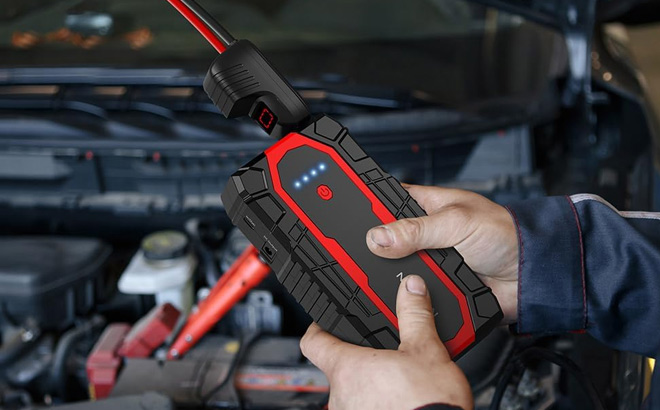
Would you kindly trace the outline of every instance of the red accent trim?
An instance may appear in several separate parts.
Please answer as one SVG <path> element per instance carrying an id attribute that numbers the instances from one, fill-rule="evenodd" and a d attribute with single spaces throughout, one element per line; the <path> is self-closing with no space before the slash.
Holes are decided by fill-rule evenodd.
<path id="1" fill-rule="evenodd" d="M 204 23 L 184 4 L 179 0 L 168 0 L 168 2 L 180 12 L 202 35 L 219 53 L 225 52 L 226 47 Z"/>
<path id="2" fill-rule="evenodd" d="M 329 155 L 368 199 L 372 204 L 372 210 L 381 222 L 385 224 L 396 221 L 395 217 L 365 184 L 345 160 L 331 147 L 297 133 L 291 133 L 265 151 L 273 181 L 273 187 L 275 191 L 317 239 L 347 272 L 369 298 L 398 330 L 398 321 L 395 315 L 372 289 L 369 285 L 367 275 L 334 239 L 326 237 L 282 187 L 277 166 L 287 152 L 302 146 L 308 146 Z M 465 296 L 425 251 L 419 251 L 418 255 L 458 300 L 463 320 L 463 324 L 453 339 L 449 340 L 445 344 L 451 355 L 455 356 L 475 341 L 475 335 L 467 300 Z"/>

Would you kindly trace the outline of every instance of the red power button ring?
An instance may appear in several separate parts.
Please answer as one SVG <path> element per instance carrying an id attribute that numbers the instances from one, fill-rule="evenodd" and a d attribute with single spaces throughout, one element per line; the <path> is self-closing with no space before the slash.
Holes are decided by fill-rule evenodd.
<path id="1" fill-rule="evenodd" d="M 317 187 L 317 193 L 321 199 L 325 200 L 329 200 L 333 197 L 333 193 L 331 189 L 326 185 L 322 184 Z"/>

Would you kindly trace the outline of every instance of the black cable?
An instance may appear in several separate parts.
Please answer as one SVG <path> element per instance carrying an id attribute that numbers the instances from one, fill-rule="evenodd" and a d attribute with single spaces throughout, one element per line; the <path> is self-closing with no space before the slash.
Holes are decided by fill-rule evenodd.
<path id="1" fill-rule="evenodd" d="M 488 410 L 499 410 L 504 394 L 514 373 L 522 371 L 520 370 L 525 368 L 519 361 L 517 356 L 514 356 L 509 363 L 505 369 L 496 387 L 495 392 Z"/>
<path id="2" fill-rule="evenodd" d="M 102 327 L 106 324 L 106 320 L 100 316 L 94 316 L 89 320 L 76 326 L 66 332 L 59 340 L 53 356 L 53 360 L 50 371 L 49 380 L 51 390 L 57 393 L 58 397 L 64 401 L 67 399 L 67 384 L 68 378 L 66 366 L 69 356 L 75 347 L 76 343 L 88 336 L 94 331 Z"/>
<path id="3" fill-rule="evenodd" d="M 208 27 L 226 47 L 228 47 L 237 40 L 205 10 L 198 3 L 193 0 L 180 0 L 185 5 Z"/>
<path id="4" fill-rule="evenodd" d="M 212 251 L 209 248 L 204 242 L 200 227 L 201 221 L 197 218 L 189 219 L 185 224 L 185 230 L 191 240 L 194 249 L 200 258 L 200 263 L 207 285 L 212 288 L 217 282 L 219 280 L 220 274 L 219 268 Z"/>
<path id="5" fill-rule="evenodd" d="M 266 333 L 259 331 L 253 331 L 243 334 L 240 340 L 240 346 L 238 351 L 234 356 L 230 364 L 226 377 L 214 388 L 202 397 L 202 401 L 203 405 L 208 407 L 208 401 L 219 391 L 225 387 L 228 383 L 233 381 L 235 377 L 235 373 L 238 367 L 246 355 L 252 345 Z M 240 397 L 237 392 L 237 397 L 239 401 L 239 409 L 243 408 Z"/>
<path id="6" fill-rule="evenodd" d="M 504 372 L 497 386 L 493 399 L 489 408 L 491 410 L 498 410 L 507 387 L 514 373 L 525 369 L 524 364 L 530 360 L 535 359 L 541 359 L 550 362 L 559 366 L 570 373 L 580 384 L 589 397 L 594 410 L 604 410 L 605 408 L 592 382 L 578 366 L 569 358 L 552 350 L 536 347 L 526 349 L 514 356 Z"/>

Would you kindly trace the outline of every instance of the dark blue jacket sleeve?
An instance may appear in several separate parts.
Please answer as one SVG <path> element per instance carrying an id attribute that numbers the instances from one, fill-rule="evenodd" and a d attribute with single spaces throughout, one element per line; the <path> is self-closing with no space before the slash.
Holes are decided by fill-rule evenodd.
<path id="1" fill-rule="evenodd" d="M 518 331 L 522 333 L 549 333 L 584 330 L 611 347 L 656 358 L 660 352 L 660 245 L 660 214 L 647 212 L 620 212 L 600 197 L 583 194 L 570 197 L 553 197 L 521 202 L 508 207 L 519 233 L 519 272 Z M 660 386 L 655 383 L 653 397 L 658 396 Z"/>

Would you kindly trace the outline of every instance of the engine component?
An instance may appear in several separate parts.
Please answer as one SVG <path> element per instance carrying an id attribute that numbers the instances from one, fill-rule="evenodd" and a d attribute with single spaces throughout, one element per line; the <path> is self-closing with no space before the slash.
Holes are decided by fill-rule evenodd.
<path id="1" fill-rule="evenodd" d="M 108 397 L 114 386 L 119 368 L 122 362 L 118 354 L 118 351 L 124 339 L 130 330 L 130 325 L 122 323 L 114 323 L 107 327 L 94 347 L 86 362 L 86 370 L 88 375 L 90 396 L 95 399 Z"/>
<path id="2" fill-rule="evenodd" d="M 41 330 L 35 325 L 34 320 L 30 319 L 19 329 L 6 328 L 2 333 L 3 340 L 0 346 L 0 367 L 3 367 L 12 362 L 25 353 L 25 351 L 32 347 L 41 334 Z"/>
<path id="3" fill-rule="evenodd" d="M 24 323 L 31 318 L 39 328 L 46 330 L 62 330 L 72 325 L 76 317 L 88 314 L 96 301 L 96 284 L 106 260 L 111 250 L 109 246 L 97 239 L 54 237 L 2 237 L 0 243 L 0 325 Z"/>
<path id="4" fill-rule="evenodd" d="M 54 409 L 59 410 L 114 410 L 118 409 L 127 410 L 174 410 L 175 408 L 171 400 L 167 397 L 161 394 L 150 392 L 140 395 L 126 396 L 101 400 L 94 402 L 84 402 L 51 407 Z"/>
<path id="5" fill-rule="evenodd" d="M 189 219 L 185 224 L 185 229 L 190 239 L 194 250 L 199 257 L 202 272 L 207 281 L 207 285 L 211 287 L 218 281 L 220 274 L 216 258 L 212 249 L 207 243 L 208 241 L 217 246 L 224 237 L 224 231 L 212 223 L 208 223 L 198 218 Z"/>
<path id="6" fill-rule="evenodd" d="M 259 291 L 255 290 L 248 294 L 246 303 L 237 304 L 232 310 L 232 317 L 233 325 L 243 334 L 250 332 L 273 334 L 280 334 L 282 325 L 282 315 L 281 308 L 273 303 L 273 295 L 268 291 Z"/>
<path id="7" fill-rule="evenodd" d="M 53 392 L 62 400 L 67 401 L 70 390 L 68 382 L 69 381 L 67 365 L 72 358 L 71 356 L 81 344 L 93 337 L 96 332 L 102 330 L 106 323 L 105 318 L 97 315 L 88 320 L 78 323 L 61 336 L 56 347 L 50 372 L 49 388 Z"/>
<path id="8" fill-rule="evenodd" d="M 145 391 L 154 391 L 166 394 L 180 407 L 197 407 L 205 404 L 217 408 L 237 408 L 242 401 L 246 408 L 288 409 L 293 408 L 315 409 L 324 399 L 328 391 L 328 381 L 320 370 L 308 364 L 300 364 L 302 359 L 297 338 L 265 337 L 254 342 L 236 369 L 234 383 L 228 383 L 222 388 L 218 389 L 230 372 L 239 344 L 237 340 L 222 336 L 208 335 L 181 360 L 160 362 L 156 359 L 127 359 L 110 397 L 138 394 Z M 234 384 L 238 390 L 236 395 Z"/>
<path id="9" fill-rule="evenodd" d="M 36 381 L 44 379 L 53 361 L 54 345 L 54 337 L 51 335 L 46 335 L 38 339 L 28 352 L 20 357 L 17 361 L 6 368 L 5 373 L 6 378 L 13 386 L 26 387 Z"/>
<path id="10" fill-rule="evenodd" d="M 119 356 L 134 358 L 140 358 L 147 357 L 166 340 L 175 327 L 180 316 L 180 312 L 172 305 L 168 303 L 155 307 L 143 318 L 135 324 L 125 338 L 118 352 Z"/>
<path id="11" fill-rule="evenodd" d="M 223 248 L 221 252 L 220 267 L 223 272 L 229 271 L 232 265 L 251 244 L 250 242 L 240 230 L 234 228 L 229 232 Z"/>
<path id="12" fill-rule="evenodd" d="M 118 286 L 121 292 L 129 294 L 155 295 L 157 304 L 170 303 L 186 314 L 192 307 L 194 293 L 192 279 L 197 263 L 195 255 L 190 251 L 188 238 L 182 233 L 175 231 L 160 231 L 147 236 L 142 242 L 140 250 L 134 256 L 119 280 Z"/>

